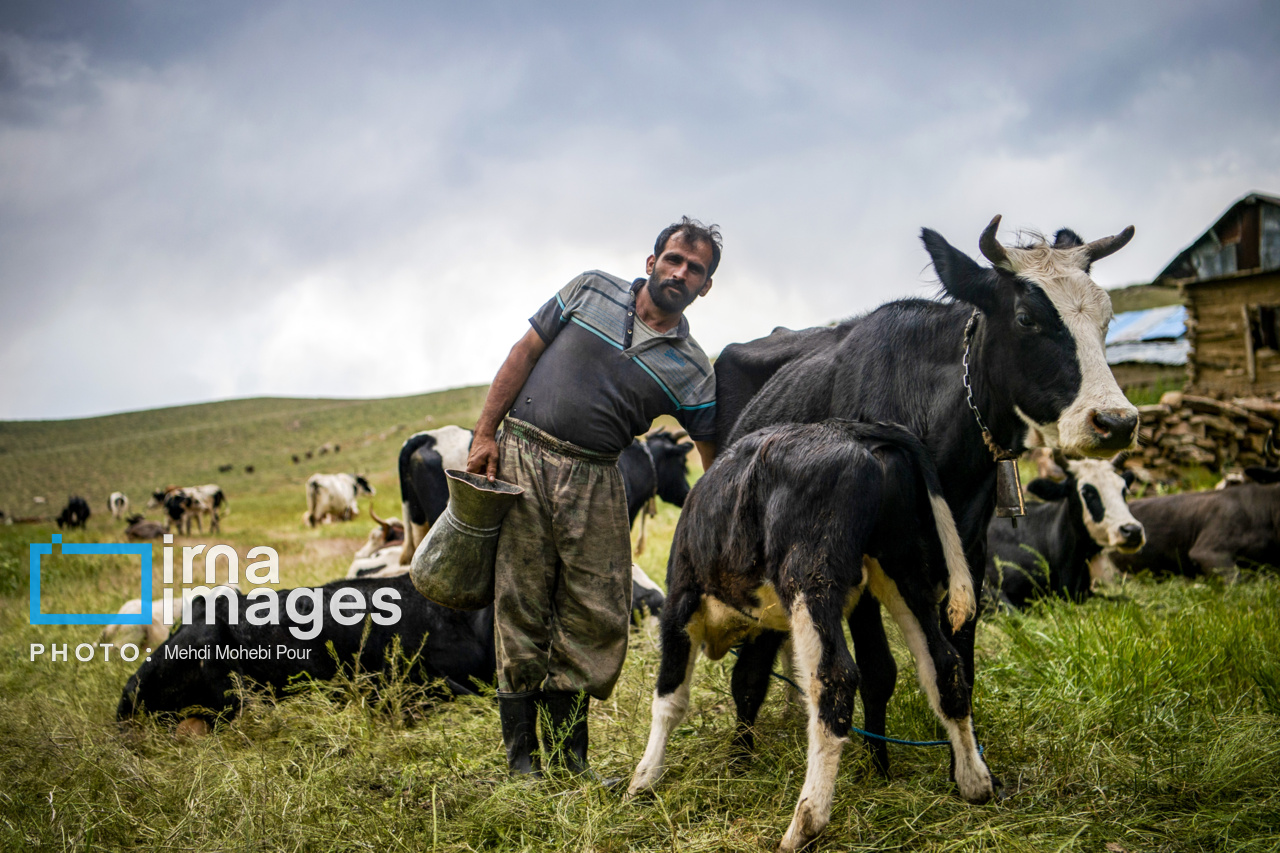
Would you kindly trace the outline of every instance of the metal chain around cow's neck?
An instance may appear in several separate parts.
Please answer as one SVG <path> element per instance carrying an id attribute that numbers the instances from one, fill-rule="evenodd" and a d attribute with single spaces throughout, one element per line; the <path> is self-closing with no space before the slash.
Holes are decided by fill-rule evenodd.
<path id="1" fill-rule="evenodd" d="M 1018 458 L 1017 453 L 1003 449 L 994 439 L 990 431 L 987 427 L 973 399 L 973 390 L 970 382 L 969 369 L 969 354 L 977 319 L 980 314 L 979 309 L 974 308 L 966 325 L 964 333 L 964 348 L 962 362 L 964 368 L 963 383 L 966 390 L 966 403 L 971 410 L 980 429 L 984 442 L 996 462 Z"/>

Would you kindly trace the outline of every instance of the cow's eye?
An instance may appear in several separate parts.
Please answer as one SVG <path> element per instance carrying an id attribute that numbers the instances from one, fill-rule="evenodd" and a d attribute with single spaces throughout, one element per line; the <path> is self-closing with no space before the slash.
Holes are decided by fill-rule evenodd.
<path id="1" fill-rule="evenodd" d="M 1033 318 L 1028 313 L 1020 311 L 1016 315 L 1016 320 L 1018 324 L 1024 328 L 1031 329 L 1035 328 L 1036 324 Z"/>

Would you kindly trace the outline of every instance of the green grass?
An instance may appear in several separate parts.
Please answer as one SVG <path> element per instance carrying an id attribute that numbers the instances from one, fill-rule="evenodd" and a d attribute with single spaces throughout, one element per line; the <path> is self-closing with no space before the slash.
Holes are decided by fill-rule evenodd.
<path id="1" fill-rule="evenodd" d="M 159 724 L 123 734 L 114 723 L 115 706 L 133 665 L 120 661 L 29 661 L 28 644 L 94 642 L 96 628 L 28 625 L 26 545 L 57 531 L 46 524 L 0 528 L 0 849 L 109 850 L 745 850 L 772 850 L 790 819 L 805 768 L 804 718 L 775 687 L 761 715 L 760 753 L 747 768 L 735 767 L 728 752 L 733 723 L 729 659 L 699 664 L 690 715 L 671 740 L 669 771 L 653 799 L 634 803 L 561 777 L 537 784 L 506 783 L 496 709 L 488 697 L 431 705 L 417 686 L 361 674 L 250 702 L 244 715 L 205 740 L 181 741 Z M 1267 572 L 1246 572 L 1240 584 L 1129 579 L 1081 605 L 1047 601 L 1022 614 L 995 615 L 979 625 L 976 719 L 988 760 L 1005 785 L 1005 800 L 976 808 L 958 799 L 949 780 L 947 750 L 890 747 L 895 776 L 886 782 L 874 773 L 859 741 L 846 746 L 823 850 L 1178 851 L 1280 850 L 1280 578 Z M 242 483 L 220 538 L 241 550 L 267 543 L 279 549 L 284 587 L 341 576 L 369 522 L 302 527 L 302 477 L 289 460 L 291 418 L 317 418 L 307 441 L 317 444 L 375 431 L 368 447 L 344 446 L 341 461 L 363 457 L 379 481 L 378 510 L 396 512 L 393 459 L 402 436 L 453 410 L 472 418 L 483 389 L 408 401 L 347 402 L 328 409 L 313 401 L 246 401 L 199 408 L 224 430 L 243 428 L 263 449 L 267 476 Z M 604 775 L 629 775 L 643 751 L 659 654 L 652 624 L 636 633 L 615 696 L 591 707 L 592 761 Z M 46 609 L 109 610 L 136 594 L 137 574 L 125 559 L 60 558 L 42 574 Z M 97 419 L 114 430 L 109 438 L 81 422 L 48 425 L 48 433 L 106 453 L 121 480 L 147 482 L 131 465 L 155 465 L 162 482 L 191 480 L 168 471 L 202 471 L 207 449 L 183 442 L 142 452 L 117 420 Z M 913 739 L 940 738 L 940 729 L 916 686 L 913 665 L 891 630 L 902 673 L 890 709 L 890 734 Z M 640 561 L 660 583 L 677 512 L 662 504 Z M 69 459 L 69 448 L 4 425 L 1 434 L 31 459 Z M 68 542 L 111 538 L 120 526 L 99 514 Z M 30 483 L 104 476 L 31 464 Z M 132 415 L 141 433 L 160 422 L 179 432 L 192 412 L 169 410 L 160 421 Z M 375 436 L 403 422 L 400 435 Z"/>

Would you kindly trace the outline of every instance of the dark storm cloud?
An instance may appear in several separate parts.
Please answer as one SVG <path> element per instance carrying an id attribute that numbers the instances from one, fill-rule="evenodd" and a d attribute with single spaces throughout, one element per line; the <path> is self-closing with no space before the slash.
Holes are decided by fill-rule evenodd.
<path id="1" fill-rule="evenodd" d="M 1090 239 L 1136 223 L 1138 240 L 1094 271 L 1105 286 L 1147 279 L 1233 199 L 1252 189 L 1280 190 L 1278 14 L 1260 3 L 874 5 L 668 4 L 622 9 L 609 4 L 277 4 L 7 4 L 0 8 L 0 300 L 0 417 L 58 416 L 255 393 L 379 395 L 487 381 L 534 308 L 567 278 L 590 266 L 638 275 L 657 229 L 683 212 L 719 221 L 727 241 L 714 295 L 691 309 L 695 333 L 710 350 L 785 325 L 814 324 L 931 288 L 917 229 L 929 224 L 972 253 L 981 227 L 998 211 L 1010 228 L 1075 228 Z"/>

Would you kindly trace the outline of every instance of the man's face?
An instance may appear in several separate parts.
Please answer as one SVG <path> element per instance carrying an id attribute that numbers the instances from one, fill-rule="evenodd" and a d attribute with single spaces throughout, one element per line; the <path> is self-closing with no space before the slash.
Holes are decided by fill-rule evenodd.
<path id="1" fill-rule="evenodd" d="M 712 282 L 707 273 L 712 259 L 712 246 L 706 242 L 689 242 L 684 232 L 678 232 L 669 238 L 660 256 L 649 256 L 647 264 L 648 280 L 646 288 L 650 298 L 659 309 L 667 313 L 680 313 L 699 296 L 704 295 L 710 290 Z"/>

